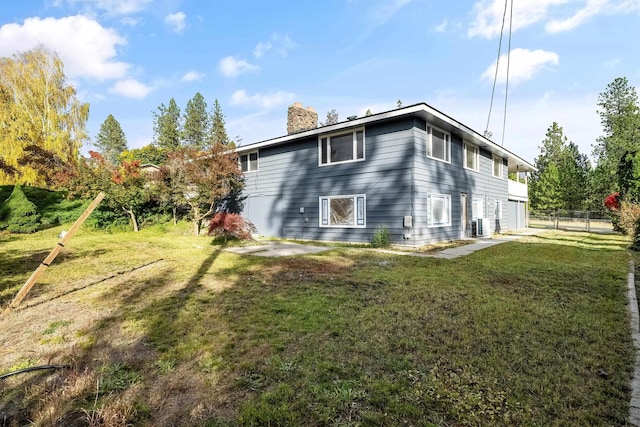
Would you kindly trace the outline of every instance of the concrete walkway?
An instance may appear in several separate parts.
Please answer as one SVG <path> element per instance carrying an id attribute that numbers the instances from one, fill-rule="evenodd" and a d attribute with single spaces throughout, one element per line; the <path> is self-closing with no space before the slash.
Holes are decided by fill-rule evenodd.
<path id="1" fill-rule="evenodd" d="M 522 237 L 536 235 L 546 231 L 545 229 L 523 229 L 513 234 L 496 236 L 495 238 L 484 238 L 478 239 L 473 243 L 466 245 L 445 249 L 436 253 L 428 254 L 406 251 L 383 250 L 385 249 L 376 250 L 379 252 L 397 255 L 436 258 L 452 259 L 467 255 L 482 249 L 506 242 L 518 239 Z M 227 248 L 226 250 L 237 254 L 249 254 L 257 256 L 270 257 L 277 257 L 318 253 L 334 249 L 334 247 L 328 246 L 317 246 L 310 244 L 303 244 L 275 241 L 266 241 L 260 244 L 248 246 Z"/>
<path id="2" fill-rule="evenodd" d="M 484 238 L 476 239 L 475 243 L 465 245 L 446 249 L 435 253 L 427 254 L 414 252 L 410 252 L 387 250 L 379 250 L 382 252 L 392 254 L 413 256 L 420 257 L 426 257 L 437 258 L 452 259 L 467 255 L 477 251 L 483 249 L 503 243 L 515 240 L 524 237 L 536 235 L 548 231 L 544 229 L 523 229 L 508 235 L 500 235 L 493 238 Z"/>
<path id="3" fill-rule="evenodd" d="M 247 254 L 266 257 L 275 257 L 310 254 L 322 252 L 334 249 L 334 247 L 324 246 L 318 246 L 285 242 L 265 241 L 263 244 L 239 247 L 231 247 L 224 250 L 238 254 Z"/>

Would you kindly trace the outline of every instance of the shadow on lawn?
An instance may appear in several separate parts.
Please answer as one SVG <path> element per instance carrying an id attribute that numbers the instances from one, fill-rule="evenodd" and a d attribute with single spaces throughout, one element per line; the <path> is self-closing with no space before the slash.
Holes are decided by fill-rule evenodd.
<path id="1" fill-rule="evenodd" d="M 625 240 L 623 236 L 610 234 L 603 234 L 588 232 L 575 232 L 571 231 L 560 235 L 554 234 L 541 234 L 534 237 L 534 239 L 540 240 L 546 243 L 553 243 L 561 245 L 581 246 L 586 249 L 615 251 L 626 250 L 629 246 L 629 242 Z"/>
<path id="2" fill-rule="evenodd" d="M 72 370 L 43 371 L 11 377 L 0 386 L 0 426 L 22 425 L 35 419 L 47 425 L 119 425 L 118 420 L 155 418 L 158 413 L 173 413 L 178 418 L 153 423 L 172 425 L 189 416 L 193 399 L 189 391 L 190 369 L 177 375 L 156 369 L 158 357 L 175 354 L 187 338 L 189 331 L 180 321 L 189 304 L 193 305 L 193 296 L 201 287 L 201 281 L 211 268 L 221 251 L 218 247 L 202 261 L 196 271 L 180 286 L 175 287 L 176 277 L 175 267 L 164 265 L 160 272 L 124 282 L 122 287 L 111 285 L 101 298 L 116 309 L 86 329 L 76 332 L 79 342 L 69 351 L 69 347 L 51 352 L 43 356 L 50 363 L 64 363 L 72 365 Z M 171 377 L 171 381 L 181 384 L 179 394 L 164 377 Z M 181 401 L 174 405 L 169 404 L 172 394 Z M 195 361 L 180 361 L 192 368 Z M 153 402 L 149 408 L 145 407 L 147 401 Z"/>

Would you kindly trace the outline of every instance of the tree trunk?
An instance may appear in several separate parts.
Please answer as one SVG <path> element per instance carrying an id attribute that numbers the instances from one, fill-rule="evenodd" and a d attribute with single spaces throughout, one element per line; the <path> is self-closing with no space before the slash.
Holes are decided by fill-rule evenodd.
<path id="1" fill-rule="evenodd" d="M 124 209 L 125 212 L 128 213 L 131 219 L 134 232 L 138 232 L 139 230 L 138 224 L 134 211 L 130 209 Z"/>
<path id="2" fill-rule="evenodd" d="M 172 209 L 173 218 L 173 222 L 174 226 L 177 225 L 177 210 L 176 206 L 173 206 Z"/>
<path id="3" fill-rule="evenodd" d="M 195 235 L 199 235 L 201 230 L 201 220 L 199 219 L 194 219 L 193 221 L 194 229 L 194 233 Z"/>

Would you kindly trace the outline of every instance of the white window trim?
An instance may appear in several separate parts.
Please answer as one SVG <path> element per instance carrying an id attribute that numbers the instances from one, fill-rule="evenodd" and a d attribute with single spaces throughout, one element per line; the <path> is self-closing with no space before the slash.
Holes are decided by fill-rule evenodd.
<path id="1" fill-rule="evenodd" d="M 434 160 L 449 164 L 451 164 L 451 146 L 452 144 L 451 139 L 451 135 L 450 133 L 439 128 L 431 125 L 427 125 L 427 157 Z M 447 156 L 448 160 L 441 159 L 430 155 L 432 144 L 432 129 L 435 129 L 441 132 L 446 136 L 447 140 Z"/>
<path id="2" fill-rule="evenodd" d="M 250 173 L 259 171 L 260 167 L 260 159 L 259 150 L 255 150 L 253 151 L 247 152 L 239 155 L 238 161 L 241 169 L 242 170 L 241 157 L 243 156 L 247 156 L 247 166 L 248 170 L 247 171 L 241 171 L 244 173 Z M 250 155 L 255 153 L 257 157 L 256 161 L 257 165 L 256 169 L 250 169 L 251 162 L 250 161 Z"/>
<path id="3" fill-rule="evenodd" d="M 451 227 L 452 223 L 451 196 L 446 194 L 432 194 L 427 194 L 427 228 L 434 228 Z M 433 224 L 431 207 L 432 208 L 432 197 L 441 198 L 445 198 L 447 204 L 448 218 L 448 222 L 441 224 Z"/>
<path id="4" fill-rule="evenodd" d="M 492 176 L 495 178 L 499 179 L 503 179 L 504 177 L 504 166 L 502 157 L 492 156 L 493 161 L 491 166 L 492 168 Z M 500 171 L 499 175 L 495 175 L 495 162 L 499 160 L 500 166 Z"/>
<path id="5" fill-rule="evenodd" d="M 319 223 L 319 227 L 324 228 L 366 228 L 366 194 L 355 194 L 353 195 L 344 195 L 322 196 L 319 197 L 319 213 L 318 217 Z M 353 199 L 354 205 L 354 225 L 330 225 L 330 201 L 333 199 L 342 199 L 344 198 L 349 198 Z M 323 225 L 323 218 L 324 212 L 323 201 L 327 201 L 327 223 Z M 360 199 L 362 200 L 363 206 L 362 217 L 359 216 L 358 201 Z"/>
<path id="6" fill-rule="evenodd" d="M 349 163 L 360 162 L 366 160 L 366 141 L 365 128 L 363 127 L 326 134 L 318 135 L 318 166 L 321 167 Z M 330 141 L 332 137 L 349 134 L 350 132 L 352 136 L 353 160 L 348 160 L 336 162 L 331 162 L 330 157 Z M 363 157 L 360 159 L 357 158 L 357 138 L 356 133 L 362 130 L 363 144 Z M 322 139 L 327 137 L 327 163 L 322 163 Z"/>
<path id="7" fill-rule="evenodd" d="M 477 146 L 464 142 L 463 147 L 463 165 L 464 169 L 471 170 L 477 172 L 479 172 L 479 158 L 480 150 Z M 474 154 L 476 168 L 469 168 L 467 165 L 467 157 L 469 154 L 469 147 L 471 147 L 475 149 L 476 150 Z"/>
<path id="8" fill-rule="evenodd" d="M 480 219 L 484 219 L 486 214 L 485 209 L 485 198 L 483 197 L 472 197 L 472 203 L 471 216 L 472 220 Z M 480 212 L 474 212 L 473 205 L 474 207 L 475 202 L 479 202 L 480 204 Z"/>

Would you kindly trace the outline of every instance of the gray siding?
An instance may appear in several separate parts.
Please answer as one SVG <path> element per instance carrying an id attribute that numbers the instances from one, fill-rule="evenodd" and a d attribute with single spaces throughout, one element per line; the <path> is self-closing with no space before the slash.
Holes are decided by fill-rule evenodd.
<path id="1" fill-rule="evenodd" d="M 281 233 L 275 236 L 286 238 L 337 241 L 367 242 L 378 227 L 387 227 L 394 242 L 401 243 L 404 231 L 402 220 L 405 215 L 411 215 L 412 210 L 411 181 L 411 167 L 414 154 L 412 140 L 414 122 L 412 118 L 399 121 L 367 126 L 365 130 L 365 161 L 323 166 L 318 165 L 318 138 L 309 138 L 290 144 L 262 149 L 259 154 L 259 171 L 245 173 L 245 193 L 258 202 L 258 195 L 264 200 L 271 200 L 271 205 L 265 204 L 262 210 L 253 205 L 252 213 L 245 210 L 246 217 L 257 223 L 264 223 L 264 216 L 269 216 L 270 226 L 258 231 L 263 234 L 268 235 L 281 228 Z M 319 196 L 366 194 L 366 228 L 332 228 L 319 226 Z M 278 200 L 283 208 L 281 218 L 275 218 L 271 213 Z M 256 212 L 262 212 L 262 218 Z"/>
<path id="2" fill-rule="evenodd" d="M 463 168 L 463 141 L 456 133 L 451 133 L 451 162 L 447 163 L 427 157 L 427 123 L 421 123 L 415 129 L 415 156 L 414 160 L 415 200 L 414 237 L 412 244 L 419 245 L 440 241 L 458 239 L 462 237 L 461 204 L 461 192 L 467 195 L 467 208 L 470 219 L 472 211 L 472 199 L 477 198 L 484 200 L 484 227 L 489 226 L 491 232 L 495 231 L 497 224 L 500 231 L 505 231 L 508 217 L 507 203 L 508 197 L 507 166 L 503 159 L 503 179 L 493 177 L 493 157 L 490 153 L 480 148 L 479 157 L 479 170 L 475 171 Z M 427 218 L 427 199 L 429 194 L 442 194 L 451 196 L 451 226 L 443 227 L 428 227 Z M 496 200 L 502 200 L 502 219 L 497 222 L 494 213 Z"/>
<path id="3" fill-rule="evenodd" d="M 254 222 L 260 234 L 284 238 L 335 241 L 368 242 L 373 233 L 380 227 L 387 227 L 394 243 L 413 245 L 460 238 L 462 232 L 460 194 L 467 193 L 469 217 L 472 198 L 479 197 L 485 199 L 485 215 L 493 231 L 497 224 L 503 232 L 508 228 L 509 220 L 507 170 L 504 162 L 502 180 L 492 176 L 493 164 L 491 154 L 480 149 L 480 172 L 463 169 L 463 140 L 454 133 L 451 139 L 451 163 L 447 164 L 426 157 L 426 123 L 420 119 L 402 118 L 365 126 L 365 161 L 323 166 L 319 166 L 318 137 L 306 138 L 282 145 L 263 148 L 259 152 L 259 171 L 245 173 L 245 193 L 248 197 L 245 203 L 244 215 Z M 366 194 L 366 228 L 340 228 L 320 227 L 319 197 L 324 196 Z M 432 228 L 427 227 L 427 194 L 450 194 L 452 222 L 451 226 Z M 495 200 L 503 200 L 503 217 L 499 224 L 495 223 L 494 212 Z M 413 229 L 405 229 L 402 222 L 405 216 L 413 216 Z"/>

